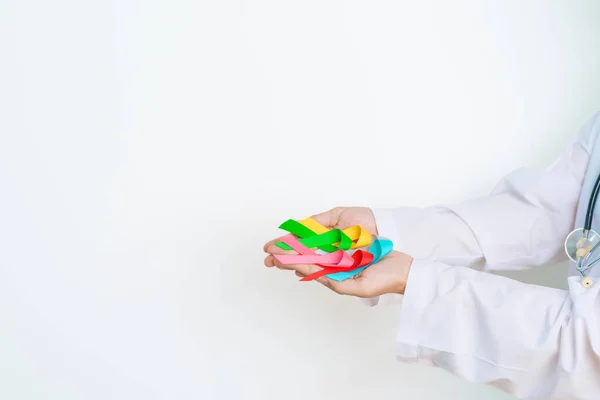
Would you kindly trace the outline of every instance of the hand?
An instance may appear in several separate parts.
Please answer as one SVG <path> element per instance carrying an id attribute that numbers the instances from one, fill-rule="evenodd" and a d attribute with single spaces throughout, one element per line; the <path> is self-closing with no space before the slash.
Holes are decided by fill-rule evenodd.
<path id="1" fill-rule="evenodd" d="M 371 234 L 376 235 L 378 234 L 375 218 L 372 210 L 367 207 L 337 207 L 323 213 L 311 216 L 312 219 L 331 229 L 344 229 L 353 226 L 360 225 Z"/>
<path id="2" fill-rule="evenodd" d="M 412 259 L 409 255 L 393 250 L 388 256 L 364 270 L 358 275 L 340 282 L 323 277 L 317 278 L 317 281 L 339 294 L 351 295 L 366 298 L 388 293 L 404 293 Z M 310 217 L 330 229 L 342 229 L 359 224 L 371 234 L 378 234 L 373 213 L 368 207 L 338 207 L 329 211 Z M 265 266 L 270 267 L 276 267 L 283 270 L 294 270 L 297 276 L 304 277 L 320 270 L 319 266 L 308 264 L 300 264 L 286 265 L 279 263 L 272 254 L 297 254 L 293 251 L 285 251 L 275 245 L 276 239 L 265 244 L 264 251 L 269 254 L 265 259 Z"/>

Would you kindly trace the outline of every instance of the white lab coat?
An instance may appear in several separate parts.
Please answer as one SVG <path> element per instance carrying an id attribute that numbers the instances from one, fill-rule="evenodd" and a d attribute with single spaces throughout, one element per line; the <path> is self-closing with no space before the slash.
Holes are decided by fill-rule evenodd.
<path id="1" fill-rule="evenodd" d="M 400 361 L 435 365 L 467 380 L 492 385 L 523 399 L 600 399 L 600 279 L 590 288 L 582 288 L 579 274 L 570 272 L 567 291 L 524 283 L 485 272 L 491 270 L 517 270 L 565 260 L 563 240 L 574 227 L 577 207 L 595 136 L 600 135 L 600 114 L 596 116 L 582 128 L 556 161 L 546 171 L 521 169 L 505 177 L 489 196 L 454 205 L 438 205 L 427 208 L 374 209 L 379 235 L 393 239 L 395 248 L 414 257 L 404 296 L 387 295 L 365 300 L 371 306 L 402 299 L 402 308 L 397 336 L 397 357 Z M 600 277 L 600 264 L 589 275 Z"/>

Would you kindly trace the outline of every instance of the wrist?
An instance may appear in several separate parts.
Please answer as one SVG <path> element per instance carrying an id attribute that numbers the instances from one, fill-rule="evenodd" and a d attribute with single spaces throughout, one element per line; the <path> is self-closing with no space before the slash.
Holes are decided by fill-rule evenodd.
<path id="1" fill-rule="evenodd" d="M 401 294 L 403 295 L 405 292 L 409 274 L 414 258 L 408 255 L 404 254 L 402 255 L 404 256 L 399 258 L 401 262 L 399 266 L 397 276 L 396 283 L 394 287 L 394 293 Z"/>

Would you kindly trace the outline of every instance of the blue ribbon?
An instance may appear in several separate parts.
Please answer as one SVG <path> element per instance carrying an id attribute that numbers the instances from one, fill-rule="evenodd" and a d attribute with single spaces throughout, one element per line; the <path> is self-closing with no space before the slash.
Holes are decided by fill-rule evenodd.
<path id="1" fill-rule="evenodd" d="M 374 260 L 369 264 L 354 270 L 347 272 L 339 272 L 331 274 L 325 275 L 330 279 L 338 281 L 342 281 L 346 279 L 350 278 L 358 274 L 370 266 L 376 263 L 389 254 L 393 249 L 393 245 L 392 241 L 384 238 L 376 237 L 368 251 L 374 255 Z"/>

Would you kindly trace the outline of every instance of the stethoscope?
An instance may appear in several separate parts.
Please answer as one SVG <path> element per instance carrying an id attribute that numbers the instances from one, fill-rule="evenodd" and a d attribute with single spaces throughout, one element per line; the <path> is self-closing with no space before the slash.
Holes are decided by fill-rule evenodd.
<path id="1" fill-rule="evenodd" d="M 589 288 L 595 283 L 591 278 L 587 276 L 587 272 L 597 264 L 600 263 L 600 255 L 593 259 L 592 256 L 600 247 L 600 235 L 595 231 L 591 229 L 594 210 L 600 189 L 600 176 L 598 176 L 591 194 L 586 213 L 584 227 L 573 230 L 567 237 L 565 241 L 565 252 L 572 261 L 576 263 L 576 268 L 582 277 L 581 284 L 584 288 Z"/>

